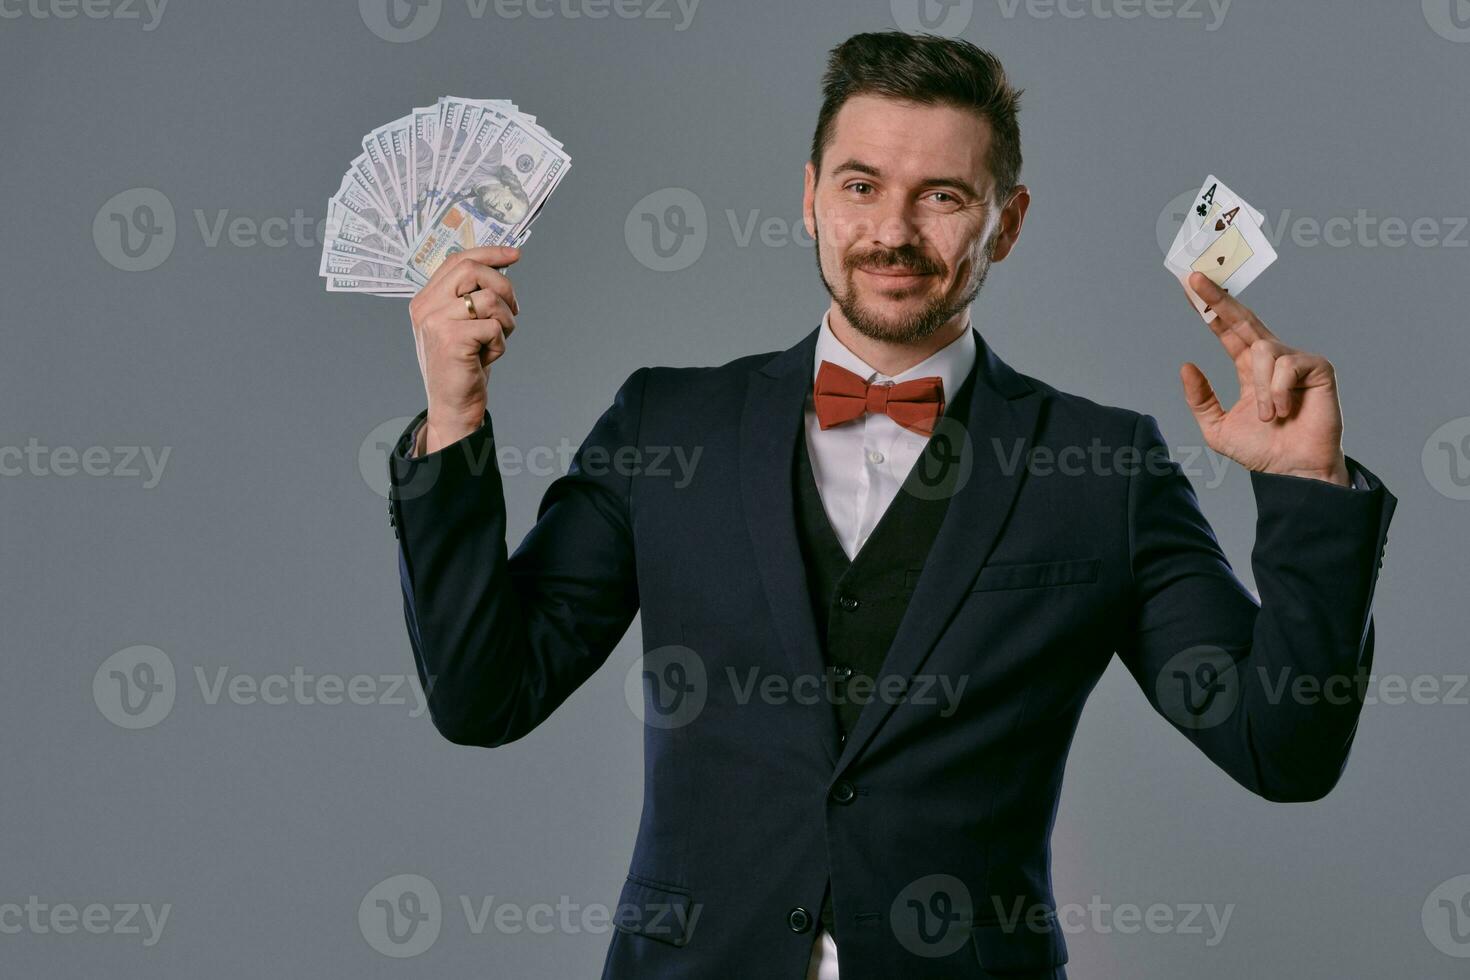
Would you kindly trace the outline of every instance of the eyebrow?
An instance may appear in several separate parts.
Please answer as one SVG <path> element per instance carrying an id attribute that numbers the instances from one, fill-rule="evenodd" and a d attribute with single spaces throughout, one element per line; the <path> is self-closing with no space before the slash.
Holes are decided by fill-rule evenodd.
<path id="1" fill-rule="evenodd" d="M 919 188 L 948 187 L 958 188 L 977 198 L 983 197 L 979 191 L 968 181 L 960 177 L 944 176 L 923 178 L 918 184 Z M 829 175 L 834 177 L 843 172 L 851 171 L 879 178 L 883 177 L 881 171 L 877 168 L 853 158 L 845 161 L 832 168 Z"/>

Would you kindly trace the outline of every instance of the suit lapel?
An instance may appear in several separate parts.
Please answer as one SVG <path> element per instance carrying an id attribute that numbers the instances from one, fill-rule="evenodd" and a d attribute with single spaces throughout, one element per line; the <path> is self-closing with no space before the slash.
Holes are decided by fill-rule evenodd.
<path id="1" fill-rule="evenodd" d="M 969 478 L 953 495 L 914 591 L 879 675 L 914 676 L 966 596 L 996 542 L 1022 482 L 1025 456 L 1031 450 L 1041 399 L 1028 382 L 999 360 L 976 331 L 975 382 L 965 425 L 973 450 L 973 466 Z M 863 709 L 838 758 L 833 778 L 846 769 L 877 731 L 894 707 L 891 699 L 873 698 Z M 820 660 L 820 649 L 813 628 L 813 658 Z M 794 560 L 800 567 L 801 557 L 793 543 Z"/>
<path id="2" fill-rule="evenodd" d="M 795 346 L 773 357 L 749 376 L 740 426 L 740 486 L 744 515 L 754 547 L 757 570 L 771 610 L 773 622 L 795 677 L 823 678 L 825 666 L 812 608 L 796 522 L 793 465 L 797 438 L 804 438 L 804 412 L 806 397 L 812 386 L 812 361 L 819 327 Z M 834 710 L 810 710 L 813 735 L 819 739 L 829 759 L 835 763 L 839 730 Z"/>

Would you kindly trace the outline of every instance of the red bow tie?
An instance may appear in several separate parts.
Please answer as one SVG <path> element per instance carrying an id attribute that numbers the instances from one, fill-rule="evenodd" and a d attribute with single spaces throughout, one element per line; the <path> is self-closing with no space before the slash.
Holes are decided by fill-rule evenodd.
<path id="1" fill-rule="evenodd" d="M 904 427 L 921 435 L 930 436 L 944 408 L 942 379 L 938 376 L 928 376 L 893 384 L 868 384 L 861 376 L 834 363 L 823 360 L 819 367 L 814 386 L 814 403 L 821 430 L 859 418 L 867 412 L 884 413 Z"/>

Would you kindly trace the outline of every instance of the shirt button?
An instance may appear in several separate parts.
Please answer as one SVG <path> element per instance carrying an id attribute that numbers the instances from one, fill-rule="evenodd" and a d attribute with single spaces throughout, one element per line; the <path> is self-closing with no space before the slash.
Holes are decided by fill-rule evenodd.
<path id="1" fill-rule="evenodd" d="M 810 913 L 802 907 L 794 907 L 788 914 L 787 924 L 794 933 L 805 933 L 811 926 L 812 919 Z"/>
<path id="2" fill-rule="evenodd" d="M 867 458 L 872 464 L 881 464 L 884 460 L 884 454 L 875 450 L 874 451 L 868 451 Z"/>

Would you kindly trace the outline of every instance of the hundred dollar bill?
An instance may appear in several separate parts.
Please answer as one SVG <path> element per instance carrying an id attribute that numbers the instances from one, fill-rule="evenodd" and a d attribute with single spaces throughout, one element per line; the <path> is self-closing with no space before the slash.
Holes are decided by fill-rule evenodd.
<path id="1" fill-rule="evenodd" d="M 570 168 L 570 158 L 537 130 L 527 129 L 514 120 L 496 137 L 470 171 L 464 189 L 444 206 L 410 250 L 407 277 L 423 286 L 446 257 L 454 252 L 485 245 L 503 244 L 514 239 Z"/>
<path id="2" fill-rule="evenodd" d="M 404 279 L 401 266 L 380 262 L 365 256 L 346 255 L 335 251 L 324 251 L 319 272 L 324 275 L 379 281 L 385 283 L 402 283 Z"/>
<path id="3" fill-rule="evenodd" d="M 403 248 L 405 244 L 397 233 L 393 217 L 382 205 L 378 203 L 357 178 L 355 171 L 349 171 L 334 198 L 343 208 L 354 215 L 370 228 L 374 229 L 383 237 L 391 241 L 399 243 L 399 249 Z"/>
<path id="4" fill-rule="evenodd" d="M 434 143 L 437 136 L 438 107 L 415 107 L 412 114 L 412 139 L 410 143 L 410 175 L 409 184 L 412 200 L 411 229 L 415 239 L 422 229 L 423 213 L 434 165 Z"/>
<path id="5" fill-rule="evenodd" d="M 389 159 L 387 132 L 391 124 L 374 130 L 363 137 L 362 143 L 365 154 L 377 179 L 379 196 L 393 218 L 393 224 L 405 238 L 397 219 L 403 212 L 403 206 L 398 194 Z"/>
<path id="6" fill-rule="evenodd" d="M 384 283 L 341 276 L 327 276 L 326 291 L 333 292 L 362 292 L 382 296 L 410 296 L 418 291 L 418 287 L 407 283 L 401 285 Z"/>
<path id="7" fill-rule="evenodd" d="M 355 214 L 347 210 L 339 200 L 334 198 L 329 201 L 327 222 L 324 231 L 326 243 L 330 247 L 340 243 L 347 243 L 391 259 L 401 261 L 405 253 L 401 242 L 389 234 L 369 224 Z"/>

